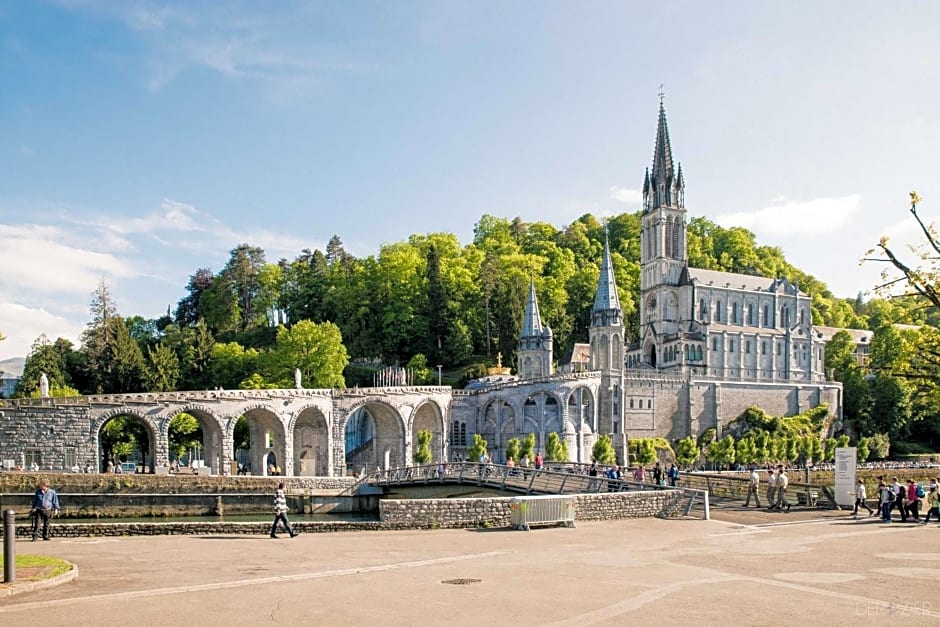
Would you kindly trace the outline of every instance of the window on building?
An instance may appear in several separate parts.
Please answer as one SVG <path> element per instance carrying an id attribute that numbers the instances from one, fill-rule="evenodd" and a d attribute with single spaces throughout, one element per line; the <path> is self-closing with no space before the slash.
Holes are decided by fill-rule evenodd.
<path id="1" fill-rule="evenodd" d="M 784 305 L 781 309 L 781 314 L 782 326 L 786 328 L 790 326 L 790 311 L 788 306 Z"/>
<path id="2" fill-rule="evenodd" d="M 719 350 L 719 344 L 718 339 L 719 338 L 715 337 L 712 342 L 712 350 L 715 351 Z"/>
<path id="3" fill-rule="evenodd" d="M 70 470 L 77 465 L 77 460 L 76 451 L 75 447 L 66 447 L 64 451 L 65 467 L 66 469 Z"/>
<path id="4" fill-rule="evenodd" d="M 699 319 L 703 321 L 708 321 L 708 312 L 706 303 L 705 299 L 701 299 L 700 302 Z"/>
<path id="5" fill-rule="evenodd" d="M 732 339 L 733 340 L 729 340 L 729 352 L 734 352 L 734 340 Z"/>
<path id="6" fill-rule="evenodd" d="M 750 327 L 755 325 L 755 313 L 753 304 L 749 304 L 747 307 L 747 323 Z"/>
<path id="7" fill-rule="evenodd" d="M 781 355 L 782 353 L 782 343 L 778 342 L 776 344 L 776 353 L 777 355 Z"/>
<path id="8" fill-rule="evenodd" d="M 652 407 L 652 401 L 651 399 L 647 399 L 647 409 L 651 409 Z"/>
<path id="9" fill-rule="evenodd" d="M 762 341 L 761 346 L 761 354 L 767 355 L 767 343 L 766 341 Z"/>
<path id="10" fill-rule="evenodd" d="M 750 353 L 751 351 L 751 344 L 749 340 L 748 339 L 745 343 L 745 351 L 746 353 Z"/>
<path id="11" fill-rule="evenodd" d="M 716 303 L 714 314 L 714 321 L 718 322 L 722 322 L 722 316 L 721 312 L 722 308 L 722 303 L 719 299 Z"/>
<path id="12" fill-rule="evenodd" d="M 42 469 L 42 460 L 41 451 L 37 449 L 29 449 L 25 451 L 25 471 L 35 467 Z"/>
<path id="13" fill-rule="evenodd" d="M 632 397 L 629 402 L 629 406 L 631 410 L 632 409 L 634 408 L 634 400 Z"/>
<path id="14" fill-rule="evenodd" d="M 732 305 L 731 322 L 738 325 L 739 321 L 738 313 L 739 315 L 738 307 L 738 303 L 734 302 Z"/>

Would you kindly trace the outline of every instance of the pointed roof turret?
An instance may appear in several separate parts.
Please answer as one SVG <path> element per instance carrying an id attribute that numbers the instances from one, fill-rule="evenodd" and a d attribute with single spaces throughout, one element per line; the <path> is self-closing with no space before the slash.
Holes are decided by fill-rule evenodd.
<path id="1" fill-rule="evenodd" d="M 534 284 L 534 277 L 530 277 L 530 288 L 523 321 L 521 333 L 522 338 L 543 336 L 546 328 L 543 324 L 541 320 Z"/>
<path id="2" fill-rule="evenodd" d="M 592 312 L 592 323 L 596 326 L 610 326 L 597 319 L 615 311 L 616 318 L 619 319 L 621 309 L 619 299 L 609 246 L 609 238 L 605 238 L 605 244 L 598 285 Z"/>
<path id="3" fill-rule="evenodd" d="M 650 208 L 673 205 L 672 193 L 675 179 L 675 174 L 667 121 L 662 97 L 661 96 L 657 130 L 652 167 L 652 172 L 650 177 L 652 198 Z"/>

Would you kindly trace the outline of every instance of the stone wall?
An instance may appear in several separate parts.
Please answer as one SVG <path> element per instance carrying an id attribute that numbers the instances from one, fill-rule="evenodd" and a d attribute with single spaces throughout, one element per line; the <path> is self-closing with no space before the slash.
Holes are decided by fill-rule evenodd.
<path id="1" fill-rule="evenodd" d="M 379 518 L 382 523 L 400 524 L 421 528 L 460 528 L 480 526 L 502 527 L 509 526 L 511 511 L 510 507 L 513 497 L 483 499 L 429 499 L 417 501 L 384 499 L 379 501 Z M 678 503 L 688 498 L 684 492 L 676 490 L 651 490 L 605 494 L 583 494 L 575 496 L 575 520 L 607 520 L 652 517 L 677 517 L 681 515 Z"/>

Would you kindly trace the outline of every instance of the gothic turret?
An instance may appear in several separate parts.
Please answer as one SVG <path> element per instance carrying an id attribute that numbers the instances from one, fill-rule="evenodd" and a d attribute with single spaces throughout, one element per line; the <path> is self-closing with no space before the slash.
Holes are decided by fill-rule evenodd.
<path id="1" fill-rule="evenodd" d="M 523 378 L 530 378 L 548 375 L 552 373 L 553 350 L 553 334 L 549 327 L 543 324 L 540 315 L 533 278 L 532 277 L 521 330 L 517 357 L 519 366 L 518 373 Z"/>
<path id="2" fill-rule="evenodd" d="M 621 318 L 622 314 L 609 247 L 609 242 L 605 240 L 605 244 L 599 280 L 591 315 L 591 326 L 613 326 L 622 324 Z"/>
<path id="3" fill-rule="evenodd" d="M 685 199 L 680 203 L 680 192 L 683 188 L 681 177 L 677 177 L 674 168 L 667 121 L 663 102 L 661 98 L 660 103 L 658 124 L 653 159 L 652 172 L 647 174 L 649 178 L 649 184 L 644 183 L 644 210 L 648 211 L 661 207 L 682 207 Z"/>

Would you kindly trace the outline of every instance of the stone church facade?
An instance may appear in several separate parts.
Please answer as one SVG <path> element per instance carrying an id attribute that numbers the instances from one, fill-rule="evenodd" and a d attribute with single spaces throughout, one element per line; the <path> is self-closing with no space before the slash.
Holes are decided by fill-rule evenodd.
<path id="1" fill-rule="evenodd" d="M 540 320 L 534 284 L 530 289 L 520 340 L 518 378 L 493 382 L 468 392 L 455 392 L 451 413 L 460 433 L 480 432 L 487 441 L 493 458 L 501 461 L 507 439 L 535 433 L 539 450 L 552 430 L 564 435 L 572 461 L 589 462 L 593 444 L 599 434 L 611 434 L 620 459 L 625 459 L 628 438 L 662 437 L 673 441 L 714 428 L 718 433 L 750 406 L 757 406 L 774 415 L 793 415 L 826 402 L 833 420 L 841 419 L 841 384 L 824 380 L 825 336 L 811 324 L 811 297 L 786 280 L 692 268 L 688 265 L 685 183 L 681 165 L 674 164 L 665 110 L 661 101 L 652 166 L 644 177 L 641 237 L 641 283 L 637 340 L 628 344 L 609 248 L 606 243 L 591 318 L 586 362 L 564 374 L 553 374 L 545 369 L 551 362 L 551 330 Z M 467 439 L 451 439 L 451 455 L 459 458 Z"/>

